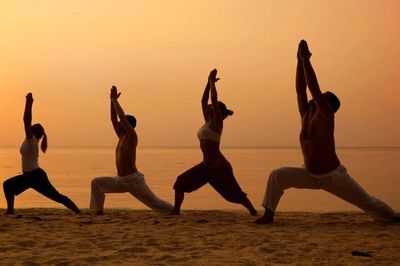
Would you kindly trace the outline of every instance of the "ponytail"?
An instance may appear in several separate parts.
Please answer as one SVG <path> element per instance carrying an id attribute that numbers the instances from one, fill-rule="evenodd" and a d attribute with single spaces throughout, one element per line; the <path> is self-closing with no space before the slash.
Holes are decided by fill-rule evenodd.
<path id="1" fill-rule="evenodd" d="M 43 153 L 45 153 L 47 149 L 48 145 L 47 140 L 47 136 L 45 132 L 43 135 L 43 137 L 41 143 L 41 149 Z"/>

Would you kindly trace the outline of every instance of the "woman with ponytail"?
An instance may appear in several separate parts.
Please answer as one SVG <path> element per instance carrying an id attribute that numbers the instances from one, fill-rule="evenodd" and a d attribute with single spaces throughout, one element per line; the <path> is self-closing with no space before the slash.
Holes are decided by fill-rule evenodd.
<path id="1" fill-rule="evenodd" d="M 200 142 L 200 147 L 203 154 L 203 161 L 177 177 L 174 187 L 175 193 L 175 205 L 172 214 L 176 215 L 180 214 L 180 209 L 184 199 L 184 193 L 189 193 L 198 189 L 208 183 L 224 198 L 230 202 L 240 204 L 247 208 L 251 215 L 256 215 L 257 213 L 247 196 L 241 189 L 233 173 L 232 166 L 220 151 L 220 141 L 223 129 L 223 121 L 229 116 L 233 115 L 233 111 L 227 109 L 226 105 L 218 100 L 215 83 L 220 79 L 216 77 L 217 73 L 216 68 L 210 72 L 207 84 L 201 101 L 203 114 L 205 123 L 199 130 L 197 134 Z M 211 96 L 211 104 L 208 104 L 210 94 Z"/>
<path id="2" fill-rule="evenodd" d="M 81 213 L 80 212 L 79 208 L 67 197 L 59 193 L 50 182 L 45 171 L 39 167 L 38 160 L 39 153 L 38 151 L 39 141 L 41 140 L 40 149 L 45 153 L 47 149 L 47 136 L 43 127 L 41 124 L 36 124 L 32 125 L 32 112 L 33 98 L 31 93 L 27 93 L 26 100 L 25 109 L 23 118 L 26 138 L 21 146 L 20 151 L 22 158 L 22 170 L 23 174 L 10 178 L 3 183 L 3 187 L 7 203 L 7 210 L 5 214 L 14 214 L 14 198 L 26 190 L 30 188 L 55 201 L 62 204 L 77 214 Z"/>

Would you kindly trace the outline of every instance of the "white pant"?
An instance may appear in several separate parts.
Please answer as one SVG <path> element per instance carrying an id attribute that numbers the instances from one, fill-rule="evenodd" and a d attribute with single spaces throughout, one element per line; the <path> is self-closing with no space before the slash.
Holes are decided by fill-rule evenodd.
<path id="1" fill-rule="evenodd" d="M 284 190 L 289 188 L 312 189 L 322 189 L 358 207 L 363 210 L 376 221 L 391 221 L 396 214 L 386 203 L 370 195 L 354 180 L 350 176 L 344 166 L 340 165 L 338 168 L 331 172 L 321 175 L 314 175 L 304 168 L 286 167 L 280 168 L 272 171 L 269 177 L 262 206 L 271 210 L 271 211 L 275 211 L 279 201 L 284 192 Z"/>
<path id="2" fill-rule="evenodd" d="M 98 177 L 93 179 L 91 183 L 91 193 L 90 208 L 96 211 L 103 211 L 104 207 L 105 197 L 105 193 L 120 193 L 129 192 L 140 201 L 150 208 L 157 211 L 168 211 L 168 212 L 173 210 L 173 206 L 169 203 L 160 199 L 153 193 L 145 182 L 143 174 L 139 172 L 135 172 L 127 176 L 119 177 Z"/>

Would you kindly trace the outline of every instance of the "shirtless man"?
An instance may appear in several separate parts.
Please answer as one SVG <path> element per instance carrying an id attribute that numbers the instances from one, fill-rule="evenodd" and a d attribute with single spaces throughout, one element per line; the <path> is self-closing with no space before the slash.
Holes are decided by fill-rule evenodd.
<path id="1" fill-rule="evenodd" d="M 339 99 L 331 92 L 322 93 L 319 87 L 318 82 L 310 61 L 311 54 L 306 43 L 303 39 L 299 44 L 297 56 L 298 60 L 296 76 L 296 86 L 298 106 L 302 121 L 302 126 L 300 134 L 300 141 L 305 168 L 284 167 L 272 171 L 269 178 L 262 206 L 266 209 L 263 216 L 254 223 L 263 224 L 273 223 L 275 210 L 285 189 L 292 188 L 322 189 L 362 209 L 376 221 L 389 222 L 398 222 L 399 218 L 389 206 L 380 200 L 369 195 L 356 181 L 351 178 L 346 169 L 341 163 L 335 151 L 334 130 L 334 114 L 339 109 L 340 103 Z M 306 90 L 307 85 L 313 98 L 308 102 Z"/>
<path id="2" fill-rule="evenodd" d="M 136 120 L 134 116 L 126 115 L 123 110 L 118 101 L 120 94 L 115 86 L 113 86 L 110 93 L 111 103 L 111 120 L 115 131 L 119 139 L 116 149 L 116 164 L 118 176 L 114 177 L 98 177 L 93 179 L 91 183 L 91 193 L 90 208 L 94 210 L 97 215 L 102 215 L 104 207 L 105 193 L 121 193 L 128 192 L 153 210 L 171 212 L 173 208 L 171 204 L 158 198 L 150 189 L 147 185 L 144 179 L 144 175 L 137 170 L 136 165 L 136 149 L 138 142 L 138 138 L 135 130 Z M 118 117 L 120 121 L 118 123 Z"/>

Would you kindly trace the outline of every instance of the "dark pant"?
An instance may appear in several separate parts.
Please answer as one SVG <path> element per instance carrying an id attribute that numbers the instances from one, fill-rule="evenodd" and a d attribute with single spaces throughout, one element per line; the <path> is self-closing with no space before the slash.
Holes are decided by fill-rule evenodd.
<path id="1" fill-rule="evenodd" d="M 208 183 L 224 198 L 229 202 L 238 203 L 242 203 L 247 198 L 247 194 L 242 191 L 234 176 L 232 168 L 229 162 L 225 161 L 211 165 L 207 165 L 203 162 L 195 166 L 178 176 L 173 188 L 178 191 L 189 193 L 198 189 Z"/>
<path id="2" fill-rule="evenodd" d="M 45 171 L 39 168 L 28 173 L 24 173 L 24 174 L 13 177 L 7 180 L 3 184 L 3 189 L 6 197 L 10 197 L 18 195 L 30 188 L 35 190 L 45 196 L 57 202 L 65 205 L 70 202 L 69 198 L 59 193 L 53 186 L 50 182 Z"/>

